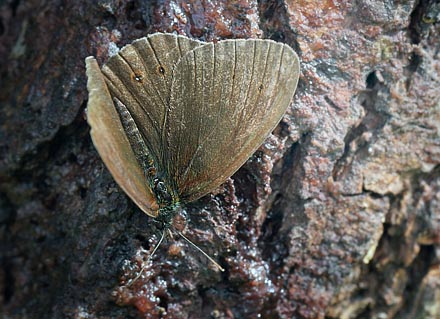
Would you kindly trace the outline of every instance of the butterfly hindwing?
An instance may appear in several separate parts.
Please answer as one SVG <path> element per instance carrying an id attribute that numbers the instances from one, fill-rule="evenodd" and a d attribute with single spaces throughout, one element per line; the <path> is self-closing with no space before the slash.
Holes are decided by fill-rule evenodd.
<path id="1" fill-rule="evenodd" d="M 163 145 L 167 160 L 166 167 L 167 173 L 177 184 L 181 198 L 186 201 L 192 201 L 210 192 L 235 172 L 263 142 L 280 120 L 292 98 L 297 84 L 299 73 L 299 59 L 291 48 L 285 45 L 268 40 L 225 40 L 215 44 L 208 43 L 194 49 L 181 58 L 175 69 L 171 89 L 166 126 L 166 144 Z"/>
<path id="2" fill-rule="evenodd" d="M 144 173 L 139 165 L 128 140 L 118 114 L 114 106 L 112 98 L 107 88 L 104 78 L 96 61 L 93 57 L 87 57 L 86 64 L 88 81 L 87 85 L 89 93 L 89 97 L 87 109 L 87 120 L 91 128 L 91 136 L 94 144 L 102 159 L 116 181 L 128 196 L 147 214 L 153 217 L 157 216 L 158 207 L 159 208 L 153 193 L 146 183 Z"/>

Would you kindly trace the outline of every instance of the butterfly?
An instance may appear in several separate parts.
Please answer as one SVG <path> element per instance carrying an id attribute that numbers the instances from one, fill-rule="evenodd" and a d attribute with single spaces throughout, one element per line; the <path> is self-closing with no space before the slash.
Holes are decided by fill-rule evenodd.
<path id="1" fill-rule="evenodd" d="M 93 143 L 105 164 L 118 184 L 143 212 L 159 221 L 168 230 L 172 220 L 181 205 L 194 201 L 214 190 L 241 167 L 271 132 L 281 119 L 292 99 L 297 86 L 300 71 L 298 56 L 288 45 L 269 40 L 251 39 L 237 39 L 206 43 L 175 34 L 156 33 L 134 41 L 123 48 L 100 69 L 95 58 L 91 57 L 86 58 L 87 86 L 89 93 L 87 112 L 87 120 L 90 126 Z M 165 236 L 165 230 L 158 245 L 154 249 L 153 254 Z"/>

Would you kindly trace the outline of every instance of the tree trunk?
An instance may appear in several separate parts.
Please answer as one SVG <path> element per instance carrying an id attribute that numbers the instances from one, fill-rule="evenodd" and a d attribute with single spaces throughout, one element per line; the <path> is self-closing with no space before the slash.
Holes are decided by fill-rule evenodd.
<path id="1" fill-rule="evenodd" d="M 6 318 L 406 318 L 439 318 L 440 310 L 440 167 L 440 4 L 434 0 L 384 1 L 153 1 L 27 1 L 11 0 L 0 3 L 0 164 L 1 314 Z M 115 183 L 93 147 L 85 117 L 87 97 L 84 57 L 94 55 L 102 65 L 120 47 L 152 32 L 173 32 L 206 41 L 234 38 L 268 38 L 289 44 L 301 58 L 301 77 L 295 98 L 277 129 L 237 173 L 212 194 L 186 206 L 182 214 L 188 223 L 185 233 L 227 269 L 219 273 L 203 256 L 179 238 L 168 239 L 150 260 L 146 261 L 161 234 L 153 220 L 141 212 Z M 145 272 L 132 285 L 128 284 L 146 264 Z"/>

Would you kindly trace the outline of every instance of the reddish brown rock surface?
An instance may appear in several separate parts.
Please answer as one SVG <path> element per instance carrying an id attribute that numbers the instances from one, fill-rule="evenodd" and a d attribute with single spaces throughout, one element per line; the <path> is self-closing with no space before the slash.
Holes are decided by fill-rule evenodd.
<path id="1" fill-rule="evenodd" d="M 0 200 L 1 314 L 6 318 L 377 318 L 435 318 L 440 312 L 440 167 L 440 5 L 430 0 L 398 2 L 364 1 L 274 1 L 171 1 L 144 2 L 140 1 L 9 1 L 0 3 Z M 84 58 L 94 54 L 102 64 L 120 47 L 153 31 L 175 32 L 206 41 L 234 38 L 265 37 L 290 44 L 301 57 L 302 76 L 294 101 L 280 125 L 248 162 L 216 192 L 186 207 L 187 235 L 222 263 L 227 272 L 219 273 L 207 260 L 179 239 L 170 240 L 159 249 L 143 276 L 130 286 L 126 282 L 135 277 L 160 236 L 151 219 L 141 213 L 114 182 L 92 146 L 84 116 L 87 99 Z"/>

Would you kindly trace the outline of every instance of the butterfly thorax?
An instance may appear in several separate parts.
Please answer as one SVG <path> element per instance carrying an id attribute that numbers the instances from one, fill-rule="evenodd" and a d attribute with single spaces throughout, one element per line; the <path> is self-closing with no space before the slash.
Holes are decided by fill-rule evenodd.
<path id="1" fill-rule="evenodd" d="M 160 178 L 156 176 L 153 180 L 152 187 L 153 192 L 159 205 L 159 213 L 157 217 L 158 221 L 162 223 L 164 228 L 169 228 L 171 225 L 173 217 L 176 215 L 179 206 L 179 201 L 177 195 L 167 187 L 167 184 Z"/>
<path id="2" fill-rule="evenodd" d="M 174 205 L 177 201 L 176 197 L 173 193 L 173 192 L 169 190 L 165 182 L 161 179 L 155 176 L 152 180 L 152 189 L 159 205 L 159 207 L 163 207 L 170 206 Z"/>

